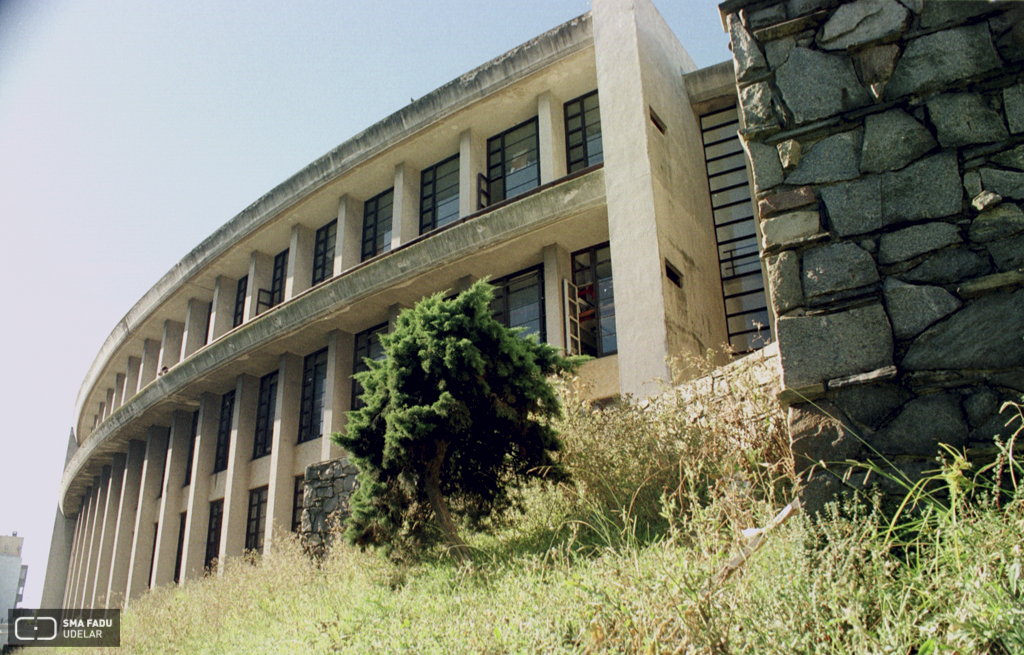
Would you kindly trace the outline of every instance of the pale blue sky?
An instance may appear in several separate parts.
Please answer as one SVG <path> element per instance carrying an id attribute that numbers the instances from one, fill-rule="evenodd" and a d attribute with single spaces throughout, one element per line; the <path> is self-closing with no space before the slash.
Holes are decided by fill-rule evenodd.
<path id="1" fill-rule="evenodd" d="M 127 311 L 168 269 L 219 226 L 308 163 L 409 102 L 535 36 L 589 10 L 588 0 L 322 2 L 313 0 L 231 2 L 107 0 L 0 0 L 0 225 L 4 234 L 0 271 L 4 284 L 0 337 L 5 345 L 0 388 L 6 415 L 0 429 L 0 535 L 16 531 L 25 538 L 23 562 L 30 566 L 24 607 L 38 607 L 64 455 L 78 387 L 105 338 Z M 699 67 L 728 59 L 727 40 L 713 0 L 653 0 Z"/>

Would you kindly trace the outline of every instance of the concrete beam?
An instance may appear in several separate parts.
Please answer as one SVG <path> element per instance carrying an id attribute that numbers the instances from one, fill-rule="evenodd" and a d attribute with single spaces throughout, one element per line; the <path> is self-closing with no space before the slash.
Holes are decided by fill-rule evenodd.
<path id="1" fill-rule="evenodd" d="M 156 545 L 153 567 L 153 586 L 166 586 L 173 582 L 180 525 L 180 511 L 184 476 L 188 464 L 187 460 L 192 434 L 192 413 L 183 411 L 176 411 L 173 415 L 168 439 L 166 474 L 158 511 Z"/>
<path id="2" fill-rule="evenodd" d="M 146 339 L 143 345 L 143 354 L 140 364 L 140 370 L 138 386 L 136 390 L 136 393 L 145 387 L 156 378 L 159 370 L 159 364 L 161 349 L 161 341 Z"/>
<path id="3" fill-rule="evenodd" d="M 202 395 L 200 402 L 200 410 L 193 458 L 192 479 L 189 487 L 186 523 L 186 533 L 183 551 L 181 581 L 201 578 L 204 573 L 210 510 L 210 490 L 215 458 L 217 435 L 221 404 L 221 396 L 207 393 Z"/>
<path id="4" fill-rule="evenodd" d="M 335 330 L 328 334 L 328 363 L 326 375 L 324 398 L 323 433 L 320 460 L 325 461 L 342 456 L 342 451 L 329 436 L 333 433 L 343 431 L 347 416 L 347 411 L 351 408 L 352 378 L 354 354 L 354 335 L 345 331 Z"/>
<path id="5" fill-rule="evenodd" d="M 487 168 L 486 155 L 486 138 L 480 134 L 468 129 L 460 133 L 460 152 L 459 213 L 460 219 L 476 212 L 479 206 L 478 185 L 478 175 L 486 175 Z"/>
<path id="6" fill-rule="evenodd" d="M 99 567 L 102 537 L 105 520 L 106 502 L 111 472 L 111 466 L 103 466 L 101 475 L 94 478 L 94 486 L 98 491 L 96 498 L 96 506 L 95 517 L 92 525 L 87 566 L 85 570 L 85 577 L 82 596 L 80 598 L 81 608 L 92 608 L 93 604 L 96 578 L 96 573 Z"/>
<path id="7" fill-rule="evenodd" d="M 106 501 L 100 541 L 99 556 L 92 596 L 89 600 L 91 608 L 105 608 L 107 603 L 107 596 L 119 507 L 126 461 L 125 455 L 120 453 L 114 453 L 107 482 Z"/>
<path id="8" fill-rule="evenodd" d="M 315 232 L 303 225 L 297 224 L 292 226 L 284 296 L 285 302 L 309 288 L 312 283 L 312 275 L 315 241 Z"/>
<path id="9" fill-rule="evenodd" d="M 207 342 L 212 343 L 232 329 L 233 325 L 235 303 L 237 294 L 238 280 L 218 275 L 215 282 Z"/>
<path id="10" fill-rule="evenodd" d="M 154 553 L 157 514 L 165 464 L 169 428 L 159 426 L 150 426 L 149 431 L 140 484 L 140 489 L 128 579 L 128 589 L 125 605 L 151 587 L 151 571 Z"/>
<path id="11" fill-rule="evenodd" d="M 564 106 L 564 100 L 554 95 L 550 90 L 537 97 L 539 153 L 541 184 L 545 184 L 564 177 L 567 173 L 567 163 L 565 139 Z"/>
<path id="12" fill-rule="evenodd" d="M 188 302 L 179 361 L 185 359 L 201 348 L 205 344 L 208 334 L 208 324 L 211 314 L 211 303 L 192 297 Z"/>
<path id="13" fill-rule="evenodd" d="M 562 281 L 571 278 L 571 254 L 559 244 L 550 244 L 543 249 L 544 274 L 545 314 L 547 343 L 564 351 L 565 347 L 564 304 Z"/>
<path id="14" fill-rule="evenodd" d="M 285 532 L 290 531 L 293 500 L 293 477 L 295 449 L 298 436 L 303 369 L 304 359 L 292 353 L 283 353 L 279 359 L 277 394 L 275 401 L 275 418 L 272 437 L 266 529 L 264 538 L 265 552 L 273 548 L 272 537 L 274 529 Z"/>
<path id="15" fill-rule="evenodd" d="M 419 236 L 420 182 L 420 171 L 403 161 L 396 166 L 394 178 L 394 201 L 392 221 L 392 234 L 391 249 L 393 250 Z"/>
<path id="16" fill-rule="evenodd" d="M 338 219 L 338 227 L 336 237 L 334 276 L 339 276 L 345 271 L 359 264 L 361 260 L 361 245 L 364 201 L 349 194 L 346 194 L 339 199 Z"/>
<path id="17" fill-rule="evenodd" d="M 224 495 L 224 509 L 218 571 L 222 571 L 227 558 L 240 556 L 244 553 L 249 490 L 249 464 L 251 460 L 259 391 L 259 378 L 249 375 L 239 375 L 237 380 Z"/>
<path id="18" fill-rule="evenodd" d="M 174 321 L 167 319 L 164 324 L 158 367 L 158 374 L 165 372 L 165 369 L 169 369 L 180 361 L 184 334 L 184 323 Z"/>
<path id="19" fill-rule="evenodd" d="M 269 291 L 271 286 L 273 271 L 273 257 L 258 251 L 253 251 L 250 256 L 250 263 L 248 277 L 248 287 L 246 295 L 244 314 L 244 322 L 250 321 L 257 315 L 258 293 L 260 289 Z"/>
<path id="20" fill-rule="evenodd" d="M 136 518 L 146 451 L 146 442 L 132 439 L 129 443 L 118 508 L 114 544 L 106 595 L 107 601 L 106 608 L 121 608 L 125 603 L 135 530 Z"/>

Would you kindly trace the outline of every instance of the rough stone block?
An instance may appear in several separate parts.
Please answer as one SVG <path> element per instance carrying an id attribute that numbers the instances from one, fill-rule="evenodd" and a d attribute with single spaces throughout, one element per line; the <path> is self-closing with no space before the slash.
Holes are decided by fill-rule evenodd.
<path id="1" fill-rule="evenodd" d="M 1004 89 L 1003 93 L 1004 109 L 1009 127 L 1009 131 L 1013 134 L 1018 134 L 1024 132 L 1024 82 Z"/>
<path id="2" fill-rule="evenodd" d="M 886 305 L 895 338 L 903 339 L 915 336 L 940 319 L 959 309 L 962 303 L 946 290 L 936 286 L 917 286 L 904 283 L 892 277 L 887 277 L 883 286 Z"/>
<path id="3" fill-rule="evenodd" d="M 923 10 L 921 14 L 921 27 L 926 29 L 943 25 L 960 23 L 970 18 L 992 10 L 994 6 L 992 2 L 938 0 L 940 1 L 930 1 L 923 3 Z"/>
<path id="4" fill-rule="evenodd" d="M 789 55 L 796 46 L 795 40 L 791 37 L 787 37 L 771 41 L 765 44 L 765 56 L 770 68 L 776 69 L 787 61 Z"/>
<path id="5" fill-rule="evenodd" d="M 793 172 L 787 176 L 785 182 L 792 185 L 817 184 L 855 179 L 860 175 L 860 157 L 864 132 L 861 128 L 829 136 L 816 143 L 802 157 L 800 163 Z"/>
<path id="6" fill-rule="evenodd" d="M 854 2 L 841 5 L 824 26 L 817 38 L 818 45 L 824 50 L 844 50 L 849 47 L 884 39 L 893 39 L 905 30 L 910 14 L 906 8 L 894 0 L 858 0 Z"/>
<path id="7" fill-rule="evenodd" d="M 884 265 L 892 264 L 914 258 L 922 254 L 961 242 L 958 228 L 952 224 L 940 222 L 935 222 L 909 227 L 895 232 L 886 234 L 881 237 L 879 252 L 879 262 Z"/>
<path id="8" fill-rule="evenodd" d="M 982 192 L 982 186 L 980 173 L 976 170 L 967 170 L 963 176 L 963 186 L 969 197 L 973 198 Z"/>
<path id="9" fill-rule="evenodd" d="M 821 401 L 815 404 L 805 403 L 793 405 L 789 408 L 788 420 L 795 470 L 798 474 L 820 462 L 827 464 L 843 462 L 851 458 L 860 450 L 861 442 L 856 429 L 838 407 L 827 401 Z"/>
<path id="10" fill-rule="evenodd" d="M 975 297 L 995 291 L 1010 290 L 1024 286 L 1024 270 L 1014 270 L 975 278 L 965 282 L 957 287 L 957 294 L 962 298 L 966 299 Z"/>
<path id="11" fill-rule="evenodd" d="M 1005 139 L 1009 136 L 1000 115 L 986 104 L 984 98 L 978 93 L 949 93 L 934 96 L 927 101 L 927 107 L 932 123 L 936 126 L 939 143 L 944 147 L 958 147 L 972 144 L 997 142 Z"/>
<path id="12" fill-rule="evenodd" d="M 787 20 L 787 16 L 784 4 L 776 4 L 763 9 L 750 12 L 747 18 L 751 29 L 757 29 L 764 26 L 776 24 Z"/>
<path id="13" fill-rule="evenodd" d="M 793 190 L 768 196 L 758 201 L 758 213 L 761 218 L 766 218 L 784 212 L 808 206 L 817 203 L 812 188 L 806 186 Z"/>
<path id="14" fill-rule="evenodd" d="M 1024 171 L 1024 143 L 1012 149 L 995 154 L 988 158 L 993 163 L 1018 170 Z"/>
<path id="15" fill-rule="evenodd" d="M 734 68 L 737 81 L 742 83 L 756 78 L 766 72 L 767 64 L 756 42 L 744 26 L 738 14 L 730 14 L 727 19 L 733 53 Z"/>
<path id="16" fill-rule="evenodd" d="M 971 202 L 972 207 L 979 212 L 983 212 L 999 205 L 1002 201 L 1002 197 L 990 191 L 985 190 L 976 195 Z"/>
<path id="17" fill-rule="evenodd" d="M 885 313 L 879 303 L 826 315 L 780 317 L 777 322 L 783 387 L 794 389 L 820 384 L 829 379 L 875 370 L 892 364 L 893 350 L 892 332 Z"/>
<path id="18" fill-rule="evenodd" d="M 998 270 L 1003 271 L 1011 271 L 1024 268 L 1024 236 L 1019 236 L 1010 238 L 996 240 L 988 243 L 988 249 Z"/>
<path id="19" fill-rule="evenodd" d="M 969 228 L 969 237 L 971 241 L 981 243 L 1003 238 L 1024 232 L 1024 213 L 1017 204 L 1006 203 L 983 212 L 976 217 Z"/>
<path id="20" fill-rule="evenodd" d="M 971 251 L 964 248 L 951 248 L 936 253 L 928 257 L 917 266 L 900 276 L 905 281 L 922 283 L 941 284 L 951 284 L 988 273 L 991 269 L 988 260 Z"/>
<path id="21" fill-rule="evenodd" d="M 917 398 L 908 403 L 895 419 L 871 438 L 870 443 L 877 450 L 887 455 L 908 455 L 935 456 L 939 450 L 938 443 L 944 443 L 957 448 L 965 447 L 968 435 L 968 428 L 963 416 L 958 396 L 951 394 L 934 394 Z"/>
<path id="22" fill-rule="evenodd" d="M 993 45 L 987 23 L 979 24 L 937 32 L 912 40 L 907 46 L 884 90 L 884 98 L 892 99 L 911 94 L 920 94 L 950 84 L 972 79 L 1002 65 Z M 925 6 L 944 4 L 940 2 L 928 2 Z"/>
<path id="23" fill-rule="evenodd" d="M 854 54 L 855 65 L 863 83 L 870 86 L 886 83 L 893 74 L 899 54 L 899 47 L 894 44 L 874 46 Z"/>
<path id="24" fill-rule="evenodd" d="M 817 211 L 796 211 L 770 218 L 762 223 L 762 235 L 763 239 L 762 246 L 764 250 L 769 250 L 787 245 L 818 233 L 820 229 L 820 219 Z"/>
<path id="25" fill-rule="evenodd" d="M 761 192 L 783 183 L 783 172 L 778 152 L 775 147 L 754 141 L 743 140 L 743 145 L 751 162 L 755 188 L 756 192 Z"/>
<path id="26" fill-rule="evenodd" d="M 1012 407 L 1007 410 L 1000 413 L 995 411 L 979 426 L 970 432 L 970 439 L 973 441 L 979 441 L 991 443 L 998 437 L 1005 444 L 1013 435 L 1020 425 L 1019 421 L 1010 422 Z M 998 407 L 993 409 L 998 411 Z"/>
<path id="27" fill-rule="evenodd" d="M 881 426 L 895 411 L 903 406 L 912 397 L 909 393 L 897 384 L 887 383 L 867 384 L 841 389 L 835 392 L 832 397 L 834 403 L 840 407 L 853 422 L 873 430 Z"/>
<path id="28" fill-rule="evenodd" d="M 873 284 L 880 279 L 872 256 L 854 243 L 847 242 L 813 248 L 803 253 L 802 279 L 804 296 L 808 298 L 832 294 Z"/>
<path id="29" fill-rule="evenodd" d="M 797 253 L 790 251 L 785 251 L 766 259 L 767 268 L 768 284 L 770 295 L 776 315 L 780 316 L 798 307 L 802 306 L 804 302 L 801 281 L 800 257 Z"/>
<path id="30" fill-rule="evenodd" d="M 986 295 L 972 301 L 944 321 L 929 328 L 914 340 L 903 359 L 900 367 L 911 370 L 952 369 L 998 369 L 1024 365 L 1024 309 L 1024 289 L 1013 293 L 1003 292 Z"/>
<path id="31" fill-rule="evenodd" d="M 970 427 L 975 428 L 979 426 L 999 408 L 1000 398 L 992 389 L 986 386 L 982 386 L 971 391 L 963 400 L 963 407 Z"/>
<path id="32" fill-rule="evenodd" d="M 777 144 L 777 149 L 780 161 L 782 166 L 785 171 L 790 171 L 798 165 L 802 156 L 802 147 L 799 141 L 794 139 L 790 139 Z"/>
<path id="33" fill-rule="evenodd" d="M 924 0 L 900 0 L 901 3 L 909 9 L 915 14 L 920 14 L 923 8 Z"/>
<path id="34" fill-rule="evenodd" d="M 882 179 L 882 215 L 884 224 L 891 224 L 903 220 L 912 220 L 943 217 L 959 213 L 962 208 L 963 190 L 955 151 L 946 151 L 918 161 L 901 170 L 885 174 Z"/>
<path id="35" fill-rule="evenodd" d="M 744 124 L 748 127 L 759 127 L 777 123 L 772 108 L 772 97 L 770 88 L 767 82 L 758 82 L 742 89 L 739 95 L 744 118 Z"/>
<path id="36" fill-rule="evenodd" d="M 870 97 L 858 80 L 851 61 L 844 55 L 830 55 L 803 48 L 796 48 L 790 54 L 787 61 L 776 70 L 776 83 L 786 104 L 792 112 L 796 123 L 804 123 L 835 115 L 870 104 Z"/>
<path id="37" fill-rule="evenodd" d="M 1020 172 L 1006 171 L 986 167 L 980 170 L 983 187 L 1005 198 L 1008 197 L 1024 201 L 1024 173 Z"/>
<path id="38" fill-rule="evenodd" d="M 821 189 L 822 199 L 828 212 L 830 230 L 837 235 L 843 237 L 868 233 L 880 229 L 882 225 L 881 200 L 881 182 L 879 177 L 870 177 Z"/>
<path id="39" fill-rule="evenodd" d="M 866 117 L 861 162 L 861 172 L 879 172 L 900 169 L 935 148 L 937 144 L 930 131 L 901 109 L 893 109 L 886 112 Z"/>

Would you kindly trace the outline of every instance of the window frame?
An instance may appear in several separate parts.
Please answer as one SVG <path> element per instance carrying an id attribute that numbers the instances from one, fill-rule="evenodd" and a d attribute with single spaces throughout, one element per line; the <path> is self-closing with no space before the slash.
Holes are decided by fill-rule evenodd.
<path id="1" fill-rule="evenodd" d="M 204 568 L 208 570 L 211 568 L 213 561 L 219 559 L 219 555 L 223 524 L 223 515 L 224 499 L 222 498 L 210 502 Z"/>
<path id="2" fill-rule="evenodd" d="M 193 413 L 190 438 L 184 480 L 182 487 L 190 486 L 193 473 L 193 462 L 195 451 L 195 446 L 198 435 L 198 427 L 200 410 L 195 410 Z"/>
<path id="3" fill-rule="evenodd" d="M 283 302 L 287 276 L 287 271 L 289 255 L 289 249 L 287 248 L 275 255 L 274 259 L 272 272 L 271 287 L 269 291 L 269 308 L 279 305 Z"/>
<path id="4" fill-rule="evenodd" d="M 250 490 L 246 527 L 245 550 L 250 551 L 255 551 L 262 554 L 264 546 L 267 515 L 267 507 L 269 496 L 269 486 L 265 485 Z"/>
<path id="5" fill-rule="evenodd" d="M 361 261 L 365 261 L 391 250 L 391 237 L 393 233 L 394 187 L 392 187 L 364 202 L 363 213 L 363 223 L 361 247 Z M 384 206 L 389 210 L 387 217 L 381 217 L 381 200 L 390 195 L 390 203 Z M 377 247 L 378 237 L 382 237 L 381 228 L 386 221 L 388 228 L 382 232 L 389 238 L 381 238 L 382 242 L 379 251 Z"/>
<path id="6" fill-rule="evenodd" d="M 235 401 L 235 390 L 230 390 L 221 397 L 221 407 L 218 422 L 218 429 L 214 460 L 213 474 L 227 470 L 230 448 L 231 434 L 233 426 L 233 413 Z"/>
<path id="7" fill-rule="evenodd" d="M 253 444 L 253 460 L 270 455 L 272 450 L 273 428 L 275 419 L 277 394 L 278 390 L 279 371 L 275 370 L 261 377 L 257 401 L 257 411 Z"/>
<path id="8" fill-rule="evenodd" d="M 176 553 L 175 566 L 173 578 L 174 583 L 180 583 L 185 534 L 187 523 L 187 512 L 180 512 L 179 533 L 176 549 Z"/>
<path id="9" fill-rule="evenodd" d="M 326 404 L 326 377 L 329 364 L 329 348 L 326 347 L 308 355 L 304 358 L 300 400 L 299 425 L 297 443 L 302 443 L 323 437 L 323 411 Z M 316 390 L 318 381 L 320 381 L 321 392 L 318 399 Z M 314 433 L 314 424 L 320 427 Z M 322 365 L 323 375 L 319 374 Z M 319 400 L 319 413 L 316 408 Z M 317 414 L 319 419 L 314 420 Z"/>
<path id="10" fill-rule="evenodd" d="M 298 533 L 301 529 L 301 519 L 304 508 L 304 501 L 305 479 L 305 475 L 299 475 L 294 478 L 293 500 L 292 517 L 291 532 Z"/>
<path id="11" fill-rule="evenodd" d="M 565 140 L 567 173 L 571 174 L 578 171 L 603 162 L 603 132 L 598 132 L 601 145 L 600 153 L 590 153 L 592 143 L 587 137 L 588 128 L 592 127 L 595 123 L 587 123 L 587 115 L 589 111 L 596 109 L 598 113 L 596 124 L 600 130 L 601 121 L 599 99 L 596 106 L 590 110 L 586 109 L 586 101 L 593 97 L 598 97 L 598 90 L 596 89 L 564 103 L 563 112 L 565 127 Z M 577 133 L 582 133 L 581 143 L 577 146 L 571 144 L 572 136 Z M 571 156 L 574 147 L 582 148 L 582 157 L 575 159 Z M 570 120 L 579 116 L 581 125 L 577 128 L 570 128 Z M 575 110 L 575 106 L 578 106 L 578 113 L 570 115 L 570 112 Z M 591 161 L 595 154 L 600 156 L 599 160 Z"/>
<path id="12" fill-rule="evenodd" d="M 236 287 L 236 294 L 232 328 L 237 327 L 244 322 L 245 302 L 248 290 L 248 274 L 238 280 Z"/>
<path id="13" fill-rule="evenodd" d="M 487 205 L 495 204 L 516 197 L 541 186 L 541 164 L 539 142 L 539 118 L 535 116 L 487 139 L 486 149 L 487 165 Z M 536 165 L 536 176 L 533 184 L 525 187 L 520 185 L 514 194 L 509 195 L 507 181 L 510 174 L 518 171 L 509 172 L 508 149 L 507 136 L 531 124 L 533 125 L 533 146 L 531 150 L 537 155 L 534 162 L 519 170 L 524 170 L 530 165 Z M 500 194 L 495 193 L 495 184 L 501 181 L 501 190 Z M 497 163 L 492 163 L 492 157 L 496 154 L 500 154 Z"/>
<path id="14" fill-rule="evenodd" d="M 374 335 L 387 334 L 389 330 L 389 322 L 384 322 L 355 334 L 354 341 L 352 381 L 351 408 L 354 412 L 364 406 L 361 398 L 364 390 L 355 378 L 355 374 L 369 370 L 369 366 L 363 361 L 368 358 L 371 351 L 371 340 Z M 379 343 L 379 335 L 376 343 Z M 378 362 L 378 358 L 373 358 Z"/>
<path id="15" fill-rule="evenodd" d="M 599 358 L 617 354 L 617 322 L 615 333 L 615 349 L 604 351 L 604 340 L 602 334 L 602 323 L 604 319 L 602 312 L 602 305 L 601 288 L 597 274 L 598 262 L 598 252 L 607 248 L 609 266 L 612 270 L 610 281 L 612 285 L 611 300 L 613 310 L 612 319 L 615 320 L 614 281 L 614 268 L 611 257 L 610 241 L 574 251 L 571 256 L 571 270 L 573 286 L 577 289 L 577 302 L 581 304 L 578 318 L 580 325 L 581 354 L 586 354 Z M 589 328 L 584 328 L 584 323 L 590 319 L 584 319 L 583 314 L 591 310 L 583 310 L 580 298 L 588 286 L 593 287 L 593 301 L 584 301 L 593 308 L 595 323 L 593 329 L 595 344 L 593 353 L 582 351 L 583 340 L 582 333 Z M 582 284 L 578 282 L 577 274 L 589 270 L 591 282 Z M 586 266 L 577 267 L 577 257 L 583 254 L 589 254 L 590 260 Z"/>
<path id="16" fill-rule="evenodd" d="M 334 219 L 316 230 L 314 242 L 313 268 L 311 282 L 311 286 L 315 286 L 320 283 L 333 277 L 337 235 L 338 220 Z"/>
<path id="17" fill-rule="evenodd" d="M 422 235 L 433 230 L 458 221 L 460 217 L 459 207 L 461 190 L 460 185 L 460 175 L 461 171 L 460 154 L 456 154 L 425 169 L 421 173 L 420 198 L 420 225 L 419 234 Z M 454 217 L 446 217 L 443 223 L 438 224 L 438 172 L 444 167 L 452 163 L 456 164 L 454 171 L 449 171 L 440 175 L 442 179 L 455 173 L 455 184 L 444 187 L 439 191 L 443 192 L 455 187 L 455 196 L 449 196 L 443 201 L 448 204 L 454 197 L 455 213 Z"/>
<path id="18" fill-rule="evenodd" d="M 537 333 L 540 342 L 547 343 L 546 322 L 546 308 L 544 270 L 543 264 L 539 264 L 489 282 L 492 286 L 496 288 L 494 301 L 492 301 L 492 312 L 494 312 L 493 305 L 499 301 L 503 303 L 500 313 L 503 318 L 498 320 L 507 328 L 523 326 L 511 326 L 508 319 L 510 318 L 508 289 L 511 284 L 529 275 L 536 275 L 537 281 L 539 310 L 538 315 L 539 329 Z M 531 333 L 525 331 L 524 336 Z"/>

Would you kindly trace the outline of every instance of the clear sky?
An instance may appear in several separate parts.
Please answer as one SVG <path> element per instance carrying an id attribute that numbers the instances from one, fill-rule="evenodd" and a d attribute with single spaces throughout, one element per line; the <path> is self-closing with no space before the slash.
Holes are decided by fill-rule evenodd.
<path id="1" fill-rule="evenodd" d="M 0 426 L 0 533 L 24 536 L 23 563 L 30 565 L 24 607 L 39 606 L 61 474 L 77 391 L 99 348 L 118 321 L 161 276 L 219 226 L 317 157 L 417 98 L 531 38 L 589 10 L 589 0 L 451 0 L 428 2 L 407 0 L 248 2 L 101 0 L 0 0 L 0 279 L 7 280 L 2 291 L 0 389 L 4 418 Z M 698 67 L 730 58 L 714 0 L 653 0 Z"/>

